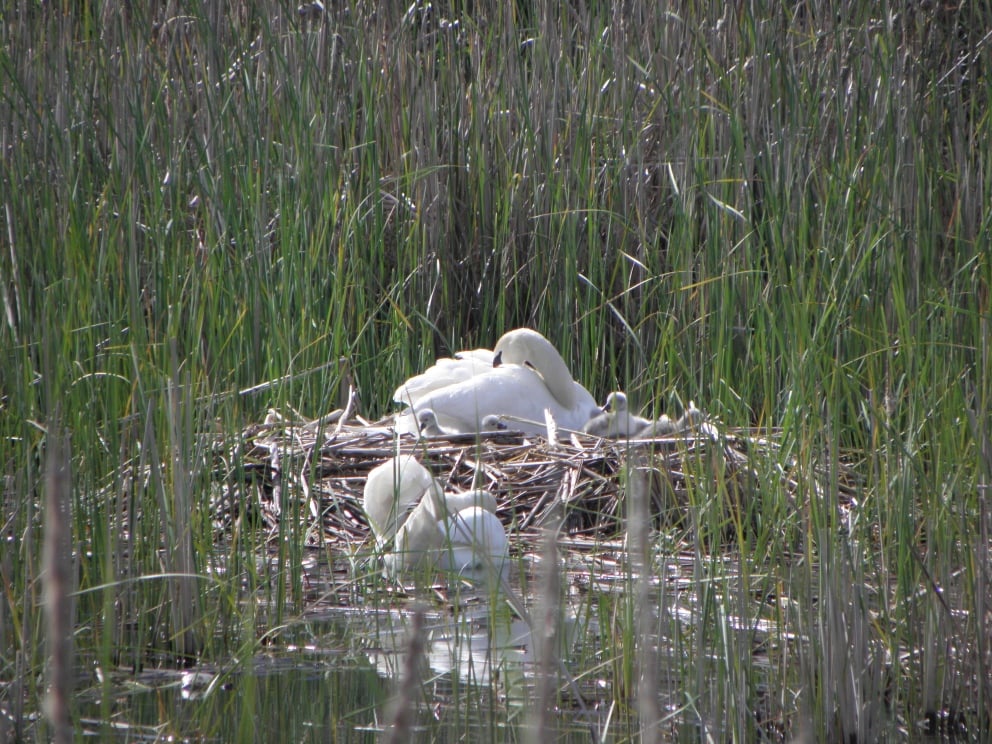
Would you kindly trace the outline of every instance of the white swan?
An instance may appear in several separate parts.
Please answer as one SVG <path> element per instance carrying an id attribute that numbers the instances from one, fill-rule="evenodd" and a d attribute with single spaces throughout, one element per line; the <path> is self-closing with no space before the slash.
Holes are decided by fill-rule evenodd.
<path id="1" fill-rule="evenodd" d="M 428 370 L 400 386 L 393 399 L 409 407 L 396 416 L 397 432 L 416 434 L 419 430 L 416 413 L 427 407 L 433 410 L 441 429 L 450 433 L 476 433 L 487 415 L 501 416 L 514 429 L 529 434 L 541 434 L 547 431 L 544 412 L 546 408 L 560 427 L 578 430 L 596 413 L 598 406 L 590 393 L 572 378 L 567 366 L 553 345 L 541 334 L 530 329 L 517 329 L 502 335 L 492 352 L 481 350 L 459 353 L 454 360 L 441 360 Z M 492 360 L 488 368 L 484 363 L 486 359 Z"/>
<path id="2" fill-rule="evenodd" d="M 471 506 L 458 511 L 439 525 L 446 540 L 439 557 L 439 568 L 443 571 L 456 573 L 461 577 L 477 581 L 499 578 L 505 578 L 509 565 L 508 542 L 503 526 L 495 514 L 480 506 Z"/>
<path id="3" fill-rule="evenodd" d="M 416 416 L 420 434 L 427 437 L 443 437 L 459 433 L 456 431 L 446 431 L 442 429 L 433 410 L 425 408 L 418 411 Z M 489 414 L 481 419 L 481 431 L 490 433 L 509 429 L 498 415 Z"/>
<path id="4" fill-rule="evenodd" d="M 636 433 L 641 431 L 651 424 L 651 420 L 633 414 L 629 411 L 627 396 L 622 392 L 616 391 L 609 394 L 600 414 L 586 423 L 583 428 L 584 432 L 591 435 L 606 438 L 623 438 L 632 436 Z"/>
<path id="5" fill-rule="evenodd" d="M 421 398 L 438 389 L 462 382 L 477 374 L 484 373 L 493 367 L 494 352 L 488 349 L 461 350 L 451 358 L 443 358 L 436 361 L 434 365 L 421 374 L 410 378 L 394 391 L 393 401 L 410 406 Z"/>
<path id="6" fill-rule="evenodd" d="M 392 549 L 384 555 L 386 572 L 393 576 L 417 569 L 442 568 L 461 572 L 454 558 L 471 571 L 464 574 L 469 579 L 482 578 L 477 562 L 468 560 L 467 555 L 490 556 L 489 562 L 498 565 L 492 559 L 493 549 L 506 545 L 505 532 L 495 515 L 496 501 L 491 493 L 483 489 L 445 493 L 427 469 L 412 456 L 406 455 L 388 459 L 369 473 L 364 490 L 364 507 L 378 545 L 382 550 L 392 538 Z M 474 510 L 487 512 L 492 519 L 480 517 Z M 503 569 L 497 566 L 500 577 Z M 497 534 L 497 524 L 502 541 Z"/>

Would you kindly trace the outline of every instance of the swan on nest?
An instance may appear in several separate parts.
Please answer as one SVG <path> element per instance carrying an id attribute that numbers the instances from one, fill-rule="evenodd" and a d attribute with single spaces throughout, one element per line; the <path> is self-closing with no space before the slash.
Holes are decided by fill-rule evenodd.
<path id="1" fill-rule="evenodd" d="M 595 399 L 582 385 L 573 379 L 567 365 L 553 345 L 542 334 L 530 329 L 522 328 L 507 332 L 501 337 L 492 351 L 482 349 L 460 352 L 452 359 L 443 359 L 421 374 L 407 380 L 394 392 L 394 400 L 408 407 L 396 417 L 396 430 L 400 433 L 418 434 L 420 430 L 417 414 L 425 408 L 434 412 L 440 430 L 450 433 L 478 433 L 488 415 L 500 416 L 513 429 L 533 436 L 546 433 L 545 409 L 549 410 L 558 427 L 578 431 L 600 410 Z"/>
<path id="2" fill-rule="evenodd" d="M 632 437 L 652 423 L 650 420 L 631 413 L 629 409 L 627 396 L 622 392 L 616 391 L 609 394 L 600 414 L 588 421 L 583 427 L 583 431 L 588 434 L 604 438 L 623 438 Z"/>

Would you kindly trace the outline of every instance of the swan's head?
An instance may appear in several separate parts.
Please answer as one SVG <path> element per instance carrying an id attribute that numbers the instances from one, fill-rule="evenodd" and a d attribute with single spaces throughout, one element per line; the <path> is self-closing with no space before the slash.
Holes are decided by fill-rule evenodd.
<path id="1" fill-rule="evenodd" d="M 548 389 L 561 405 L 571 409 L 576 403 L 575 383 L 565 362 L 555 347 L 541 334 L 531 329 L 522 328 L 509 331 L 500 338 L 494 348 L 493 366 L 498 367 L 503 364 L 516 364 L 530 367 L 542 378 Z"/>
<path id="2" fill-rule="evenodd" d="M 445 436 L 449 434 L 470 433 L 475 426 L 469 422 L 459 423 L 456 428 L 447 431 L 441 427 L 436 414 L 434 410 L 428 408 L 417 411 L 416 418 L 420 434 L 429 437 Z M 479 432 L 495 432 L 508 429 L 499 414 L 488 414 L 481 419 L 478 428 Z"/>
<path id="3" fill-rule="evenodd" d="M 679 422 L 682 427 L 686 429 L 693 428 L 702 423 L 705 419 L 704 413 L 696 407 L 694 401 L 690 401 L 689 404 Z"/>
<path id="4" fill-rule="evenodd" d="M 601 410 L 608 413 L 624 414 L 628 409 L 628 403 L 627 396 L 622 391 L 614 391 L 609 394 L 604 405 Z"/>
<path id="5" fill-rule="evenodd" d="M 421 433 L 426 436 L 439 436 L 444 433 L 440 426 L 436 415 L 433 410 L 428 408 L 418 411 L 416 416 L 418 427 Z"/>
<path id="6" fill-rule="evenodd" d="M 503 364 L 512 364 L 529 365 L 543 372 L 542 365 L 553 356 L 564 363 L 554 346 L 540 333 L 531 329 L 521 328 L 507 332 L 498 340 L 494 349 L 493 367 Z"/>
<path id="7" fill-rule="evenodd" d="M 506 430 L 508 428 L 501 418 L 498 414 L 491 414 L 484 416 L 480 423 L 481 432 L 493 432 Z"/>

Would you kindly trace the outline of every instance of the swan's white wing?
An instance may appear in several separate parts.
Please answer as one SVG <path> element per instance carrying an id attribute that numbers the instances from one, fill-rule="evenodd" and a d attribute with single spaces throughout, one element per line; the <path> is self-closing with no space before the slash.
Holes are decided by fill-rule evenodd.
<path id="1" fill-rule="evenodd" d="M 380 545 L 393 537 L 410 512 L 421 500 L 424 493 L 436 484 L 430 472 L 412 456 L 406 455 L 389 459 L 370 471 L 364 487 L 363 506 L 370 525 Z"/>
<path id="2" fill-rule="evenodd" d="M 504 365 L 489 370 L 486 374 L 479 374 L 463 382 L 434 391 L 418 401 L 414 408 L 430 407 L 434 412 L 442 429 L 454 433 L 474 433 L 480 430 L 482 420 L 489 415 L 501 416 L 515 430 L 534 435 L 546 436 L 544 409 L 549 408 L 559 427 L 578 430 L 588 420 L 588 408 L 568 409 L 561 405 L 548 389 L 540 375 L 530 368 L 519 365 Z M 397 430 L 403 432 L 416 422 L 413 412 L 405 412 L 397 418 Z"/>
<path id="3" fill-rule="evenodd" d="M 493 367 L 493 351 L 486 349 L 459 351 L 454 358 L 442 358 L 422 373 L 407 380 L 394 391 L 393 398 L 395 402 L 414 407 L 425 396 L 436 390 L 462 382 L 478 374 L 484 373 Z"/>

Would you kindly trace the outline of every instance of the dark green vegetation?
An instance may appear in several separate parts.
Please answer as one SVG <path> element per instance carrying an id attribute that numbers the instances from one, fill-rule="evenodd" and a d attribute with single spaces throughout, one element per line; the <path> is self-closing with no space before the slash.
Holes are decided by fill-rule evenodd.
<path id="1" fill-rule="evenodd" d="M 326 3 L 326 11 L 264 1 L 126 3 L 15 0 L 0 11 L 0 447 L 3 486 L 0 621 L 0 733 L 46 738 L 28 716 L 39 709 L 48 657 L 40 581 L 45 525 L 64 506 L 69 546 L 50 548 L 78 593 L 69 608 L 75 651 L 105 667 L 145 668 L 190 652 L 217 662 L 255 650 L 258 636 L 305 608 L 300 514 L 284 510 L 272 573 L 255 565 L 265 537 L 247 529 L 219 543 L 205 505 L 218 469 L 238 473 L 239 461 L 217 462 L 211 443 L 235 438 L 270 407 L 316 417 L 336 407 L 349 373 L 367 418 L 387 413 L 392 387 L 441 353 L 493 342 L 504 330 L 525 324 L 545 332 L 598 397 L 617 387 L 658 413 L 691 399 L 729 425 L 776 429 L 779 452 L 761 475 L 756 523 L 723 549 L 740 561 L 739 576 L 724 585 L 720 556 L 682 534 L 651 535 L 656 558 L 681 546 L 696 549 L 701 609 L 694 636 L 682 639 L 668 682 L 685 691 L 685 709 L 745 739 L 767 699 L 784 731 L 872 741 L 881 731 L 943 727 L 978 737 L 989 722 L 992 419 L 989 305 L 992 184 L 992 13 L 986 3 L 883 3 L 633 3 L 539 9 L 524 3 Z M 750 647 L 725 634 L 729 615 L 750 620 L 756 596 L 775 608 L 773 667 L 757 672 Z M 860 476 L 857 507 L 842 521 L 835 478 L 843 461 Z M 603 662 L 629 678 L 634 611 Z M 787 500 L 776 462 L 793 464 L 800 499 Z"/>

